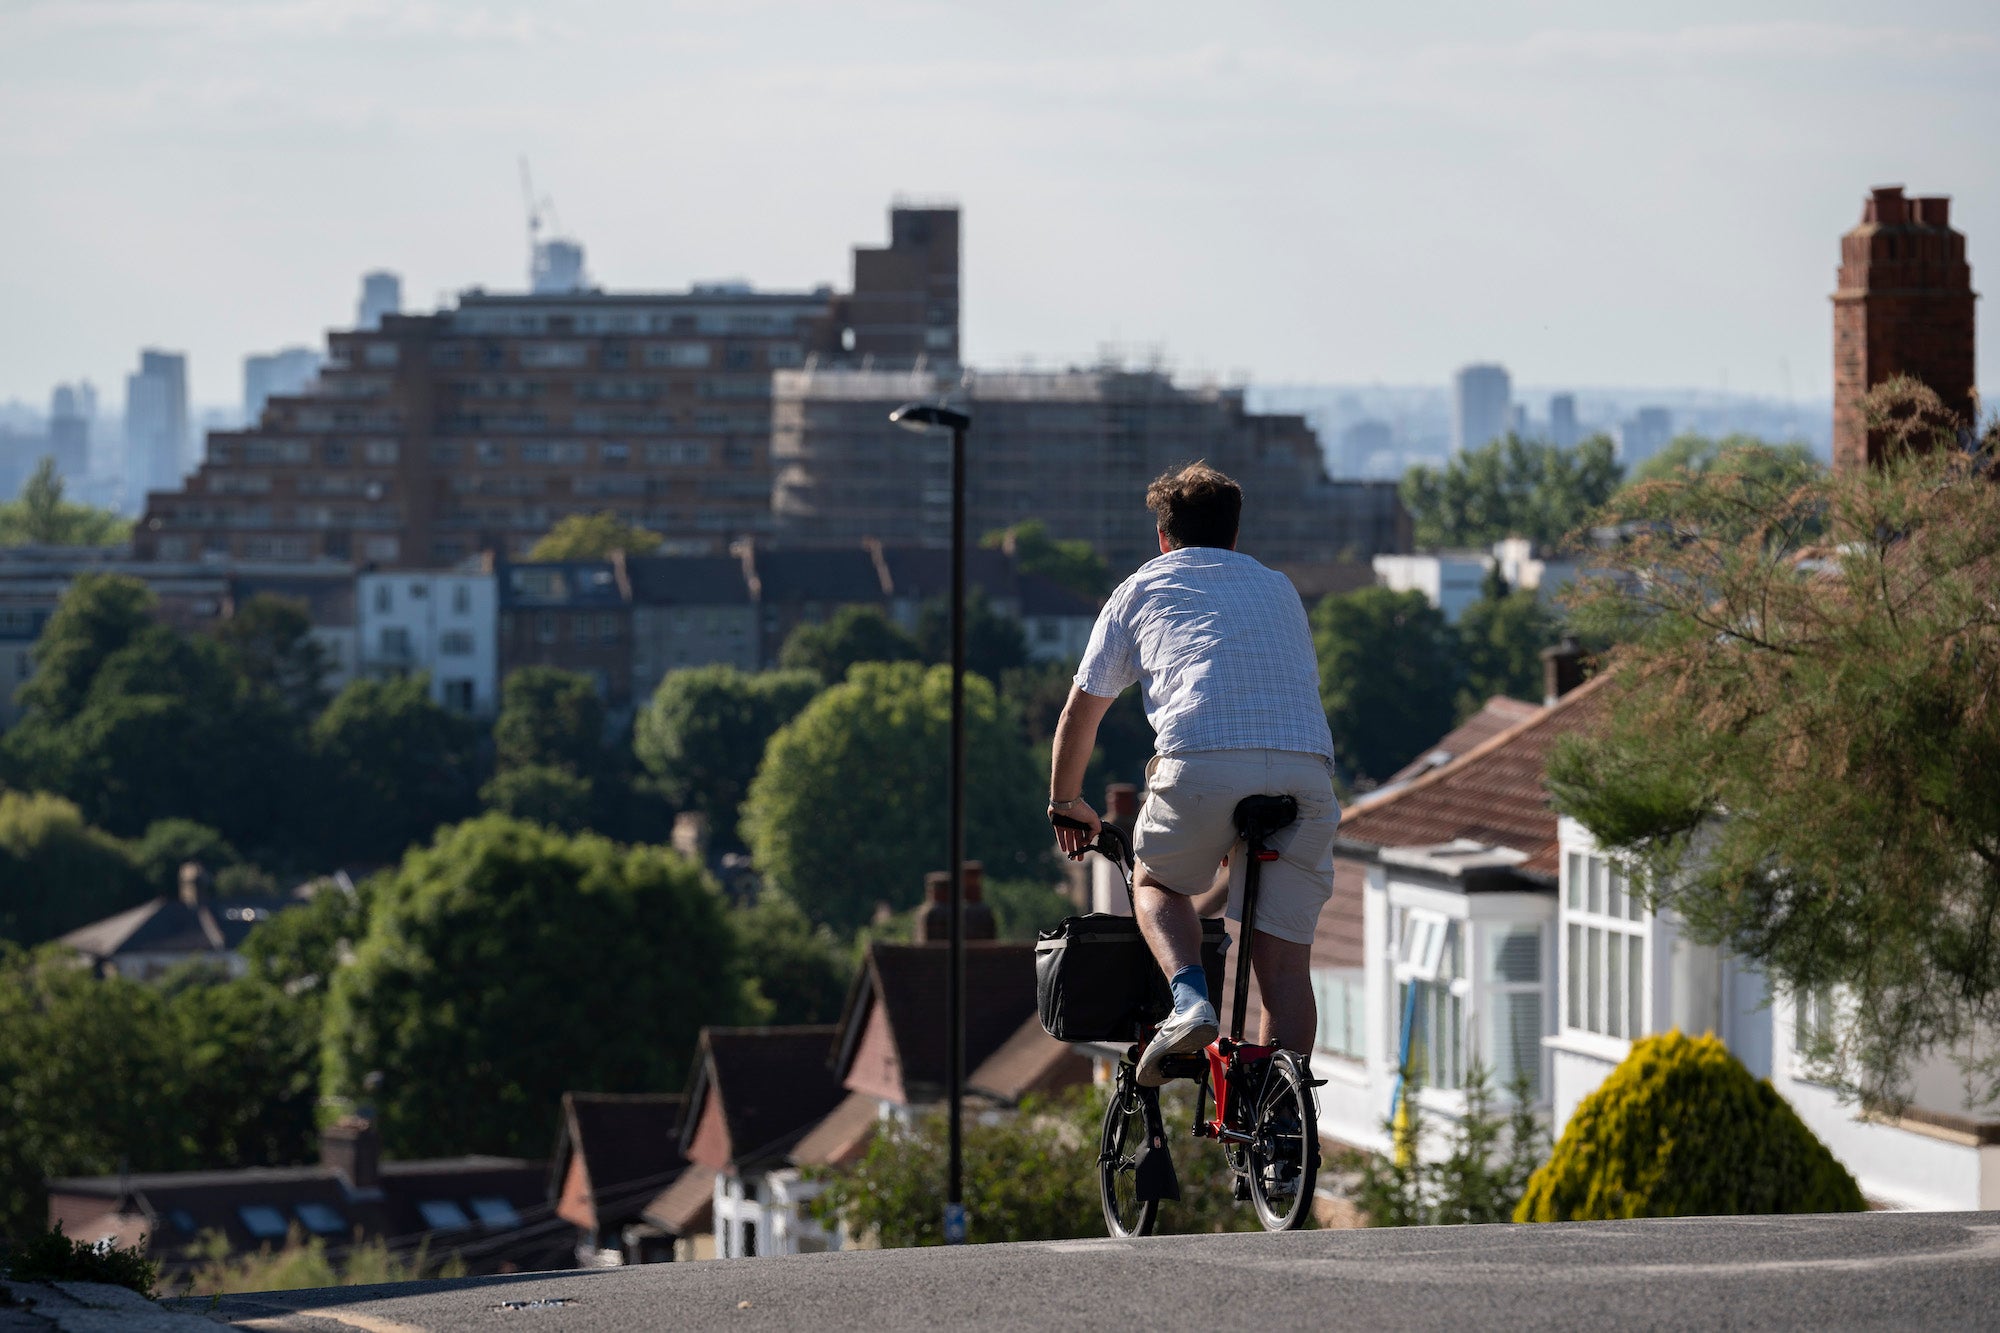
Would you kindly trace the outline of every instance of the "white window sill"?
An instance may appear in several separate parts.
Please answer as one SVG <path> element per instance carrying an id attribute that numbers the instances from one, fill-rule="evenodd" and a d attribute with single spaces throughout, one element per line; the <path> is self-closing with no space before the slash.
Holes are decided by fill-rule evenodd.
<path id="1" fill-rule="evenodd" d="M 1577 1030 L 1565 1030 L 1555 1035 L 1543 1037 L 1542 1043 L 1545 1048 L 1554 1051 L 1604 1060 L 1614 1065 L 1622 1062 L 1630 1052 L 1632 1042 Z"/>

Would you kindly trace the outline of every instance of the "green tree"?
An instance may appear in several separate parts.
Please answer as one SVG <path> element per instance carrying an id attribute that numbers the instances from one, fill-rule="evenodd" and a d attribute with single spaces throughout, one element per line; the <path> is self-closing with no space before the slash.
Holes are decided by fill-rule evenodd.
<path id="1" fill-rule="evenodd" d="M 826 925 L 816 925 L 783 894 L 765 892 L 756 902 L 732 909 L 729 915 L 739 952 L 769 1012 L 764 1021 L 779 1024 L 822 1024 L 836 1022 L 841 1016 L 855 969 L 855 950 L 841 942 Z"/>
<path id="2" fill-rule="evenodd" d="M 658 782 L 660 791 L 675 807 L 707 815 L 715 842 L 728 847 L 736 841 L 738 814 L 771 736 L 807 705 L 823 686 L 819 676 L 802 670 L 748 674 L 725 664 L 669 672 L 636 720 L 634 746 L 637 756 Z"/>
<path id="3" fill-rule="evenodd" d="M 129 539 L 132 524 L 115 513 L 66 501 L 64 482 L 56 470 L 53 457 L 43 456 L 16 500 L 0 503 L 0 547 L 24 545 L 107 546 L 122 544 Z"/>
<path id="4" fill-rule="evenodd" d="M 323 995 L 341 962 L 365 933 L 367 924 L 366 887 L 354 888 L 337 879 L 320 880 L 303 906 L 290 908 L 256 925 L 239 948 L 251 976 L 294 995 Z M 311 1035 L 317 1036 L 319 1025 L 317 1020 L 306 1025 Z"/>
<path id="5" fill-rule="evenodd" d="M 18 690 L 16 698 L 30 713 L 32 722 L 57 725 L 72 718 L 81 708 L 101 665 L 149 625 L 156 600 L 144 583 L 130 576 L 87 572 L 74 579 L 38 638 L 33 651 L 35 674 Z"/>
<path id="6" fill-rule="evenodd" d="M 533 764 L 499 770 L 479 791 L 481 807 L 518 819 L 546 825 L 567 832 L 578 832 L 595 826 L 597 811 L 597 793 L 592 779 L 579 776 L 569 768 L 543 764 Z"/>
<path id="7" fill-rule="evenodd" d="M 1412 519 L 1416 544 L 1421 549 L 1481 547 L 1511 536 L 1525 537 L 1542 546 L 1556 546 L 1583 525 L 1618 487 L 1622 474 L 1611 439 L 1598 434 L 1568 449 L 1511 435 L 1463 452 L 1437 468 L 1420 465 L 1410 469 L 1399 490 Z"/>
<path id="8" fill-rule="evenodd" d="M 994 610 L 983 589 L 974 586 L 968 590 L 965 608 L 966 669 L 991 681 L 1001 680 L 1006 672 L 1026 666 L 1029 659 L 1025 633 L 1019 621 Z M 931 599 L 920 608 L 916 636 L 923 661 L 948 664 L 950 657 L 950 607 L 948 599 Z"/>
<path id="9" fill-rule="evenodd" d="M 1120 694 L 1100 721 L 1095 744 L 1084 778 L 1084 792 L 1096 806 L 1107 782 L 1141 783 L 1146 765 L 1154 753 L 1155 734 L 1146 717 L 1140 688 L 1134 685 Z M 1036 664 L 1005 673 L 1001 692 L 1024 717 L 1027 735 L 1041 770 L 1047 771 L 1054 733 L 1074 681 L 1074 666 L 1053 662 Z"/>
<path id="10" fill-rule="evenodd" d="M 1766 1080 L 1756 1080 L 1714 1035 L 1692 1038 L 1673 1031 L 1640 1039 L 1610 1076 L 1578 1105 L 1547 1163 L 1534 1173 L 1513 1216 L 1521 1222 L 1792 1213 L 1860 1212 L 1867 1206 L 1855 1180 Z"/>
<path id="11" fill-rule="evenodd" d="M 1801 486 L 1740 475 L 1688 474 L 1627 492 L 1611 515 L 1633 535 L 1607 560 L 1612 576 L 1589 582 L 1574 615 L 1612 640 L 1603 727 L 1563 739 L 1553 753 L 1547 779 L 1556 807 L 1587 825 L 1605 847 L 1626 858 L 1700 941 L 1727 945 L 1795 994 L 1838 988 L 1848 997 L 1829 1076 L 1872 1103 L 1899 1104 L 1909 1064 L 1928 1051 L 1965 1050 L 2000 1020 L 2000 804 L 1990 775 L 2000 771 L 2000 714 L 1991 685 L 2000 678 L 2000 626 L 1992 612 L 1993 569 L 2000 565 L 2000 489 L 1990 480 L 2000 429 L 1970 454 L 1955 447 L 1961 425 L 1928 390 L 1905 383 L 1877 390 L 1866 407 L 1891 444 L 1886 466 L 1822 477 Z M 1991 1059 L 1968 1063 L 1967 1074 L 1995 1082 Z"/>
<path id="12" fill-rule="evenodd" d="M 1379 586 L 1329 595 L 1314 608 L 1311 616 L 1321 675 L 1321 692 L 1339 761 L 1351 771 L 1382 780 L 1451 728 L 1460 680 L 1456 638 L 1440 612 L 1418 592 L 1395 592 Z"/>
<path id="13" fill-rule="evenodd" d="M 848 605 L 839 609 L 827 620 L 818 624 L 802 624 L 791 632 L 780 651 L 779 664 L 782 669 L 811 671 L 829 685 L 844 679 L 849 668 L 857 662 L 919 661 L 922 655 L 915 639 L 892 621 L 880 608 L 864 605 Z"/>
<path id="14" fill-rule="evenodd" d="M 660 535 L 628 522 L 614 512 L 605 511 L 593 514 L 573 514 L 564 517 L 530 549 L 526 559 L 532 562 L 600 560 L 619 550 L 635 556 L 652 554 L 663 542 Z"/>
<path id="15" fill-rule="evenodd" d="M 375 1094 L 387 1152 L 403 1156 L 487 1152 L 532 1156 L 546 1151 L 549 1111 L 569 1087 L 635 1092 L 682 1085 L 700 1026 L 740 1021 L 755 1010 L 720 894 L 703 872 L 663 848 L 620 846 L 594 834 L 569 838 L 542 827 L 490 815 L 440 831 L 432 846 L 413 849 L 370 889 L 367 934 L 333 978 L 323 1038 L 323 1090 L 334 1098 L 359 1099 L 371 1071 L 383 1075 Z"/>
<path id="16" fill-rule="evenodd" d="M 1048 535 L 1046 524 L 1037 518 L 1009 527 L 988 532 L 981 539 L 981 547 L 1004 550 L 1013 557 L 1022 572 L 1041 575 L 1085 598 L 1096 600 L 1104 598 L 1112 587 L 1107 563 L 1089 542 L 1079 539 L 1055 539 Z"/>
<path id="17" fill-rule="evenodd" d="M 976 1244 L 1101 1236 L 1105 1227 L 1098 1192 L 1097 1153 L 1105 1093 L 1094 1086 L 1024 1100 L 1019 1112 L 992 1122 L 969 1120 L 964 1131 L 964 1181 L 970 1240 Z M 871 1237 L 886 1249 L 942 1244 L 946 1142 L 945 1115 L 933 1111 L 907 1125 L 885 1120 L 862 1159 L 848 1170 L 817 1172 L 826 1187 L 808 1207 L 823 1223 L 843 1222 L 851 1235 Z M 1232 1201 L 1230 1176 L 1221 1153 L 1185 1137 L 1185 1131 L 1171 1136 L 1183 1200 L 1161 1204 L 1160 1231 L 1193 1234 L 1254 1229 L 1254 1214 Z M 1163 1111 L 1170 1126 L 1188 1124 L 1194 1100 L 1184 1085 L 1163 1091 Z"/>
<path id="18" fill-rule="evenodd" d="M 310 619 L 303 601 L 264 593 L 253 595 L 216 632 L 237 675 L 255 689 L 268 690 L 303 727 L 326 705 L 329 695 L 324 683 L 330 667 L 324 648 L 312 637 Z"/>
<path id="19" fill-rule="evenodd" d="M 128 854 L 132 864 L 147 889 L 156 895 L 170 895 L 177 891 L 181 866 L 188 861 L 198 861 L 213 872 L 238 864 L 242 858 L 218 830 L 188 819 L 168 818 L 150 823 L 141 837 L 128 844 Z"/>
<path id="20" fill-rule="evenodd" d="M 604 757 L 605 712 L 591 678 L 581 673 L 542 666 L 531 666 L 512 671 L 503 684 L 500 710 L 493 730 L 497 766 L 503 770 L 538 765 L 563 768 L 580 777 L 594 776 Z"/>
<path id="21" fill-rule="evenodd" d="M 1459 716 L 1467 716 L 1496 694 L 1535 702 L 1544 698 L 1544 684 L 1541 651 L 1559 642 L 1562 632 L 1561 618 L 1544 606 L 1537 592 L 1529 589 L 1510 590 L 1497 568 L 1489 571 L 1481 596 L 1462 611 L 1456 628 L 1464 681 L 1458 704 Z"/>
<path id="22" fill-rule="evenodd" d="M 74 803 L 49 794 L 0 791 L 0 939 L 30 945 L 51 939 L 145 901 L 148 889 L 129 859 L 125 848 L 116 840 L 87 825 Z"/>
<path id="23" fill-rule="evenodd" d="M 1816 479 L 1825 470 L 1807 445 L 1796 442 L 1774 445 L 1754 436 L 1739 433 L 1717 438 L 1690 433 L 1676 437 L 1659 451 L 1636 466 L 1627 485 L 1672 480 L 1684 473 L 1699 475 L 1714 472 L 1751 476 L 1764 486 L 1797 485 Z"/>
<path id="24" fill-rule="evenodd" d="M 900 663 L 859 665 L 772 737 L 745 804 L 743 833 L 761 871 L 815 919 L 845 930 L 867 922 L 878 900 L 903 909 L 920 899 L 923 874 L 944 859 L 950 669 Z M 1034 766 L 1017 718 L 982 677 L 967 675 L 967 852 L 997 877 L 1015 877 L 1039 866 L 1053 843 L 1040 811 L 1045 785 Z"/>
<path id="25" fill-rule="evenodd" d="M 1032 943 L 1041 931 L 1052 928 L 1076 912 L 1076 908 L 1061 892 L 1044 880 L 1032 878 L 988 880 L 984 886 L 984 898 L 994 914 L 998 938 Z"/>
<path id="26" fill-rule="evenodd" d="M 315 810 L 323 854 L 334 860 L 390 860 L 440 827 L 472 812 L 478 784 L 474 762 L 477 738 L 471 723 L 430 700 L 428 677 L 422 674 L 391 680 L 356 680 L 341 691 L 311 727 L 311 744 L 320 779 L 326 784 Z"/>
<path id="27" fill-rule="evenodd" d="M 316 1144 L 319 1003 L 313 998 L 300 998 L 257 976 L 228 979 L 196 967 L 186 976 L 168 978 L 165 1037 L 180 1065 L 175 1086 L 175 1113 L 181 1127 L 184 1160 L 240 1166 L 309 1161 Z"/>

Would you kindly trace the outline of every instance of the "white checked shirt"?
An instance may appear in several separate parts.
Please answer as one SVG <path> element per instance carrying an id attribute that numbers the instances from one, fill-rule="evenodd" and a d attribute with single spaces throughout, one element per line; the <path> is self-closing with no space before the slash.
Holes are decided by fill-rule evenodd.
<path id="1" fill-rule="evenodd" d="M 1331 736 L 1319 693 L 1318 665 L 1305 610 L 1291 580 L 1247 555 L 1217 547 L 1189 547 L 1172 551 L 1146 563 L 1115 590 L 1099 615 L 1075 679 L 1078 689 L 1098 697 L 1113 698 L 1134 682 L 1142 682 L 1146 715 L 1156 731 L 1156 751 L 1163 755 L 1215 750 L 1274 749 L 1334 757 Z"/>

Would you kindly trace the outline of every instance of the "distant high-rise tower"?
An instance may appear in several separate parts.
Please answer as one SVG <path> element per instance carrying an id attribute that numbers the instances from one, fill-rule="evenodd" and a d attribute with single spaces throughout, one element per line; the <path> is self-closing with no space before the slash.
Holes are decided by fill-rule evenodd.
<path id="1" fill-rule="evenodd" d="M 309 347 L 293 347 L 267 354 L 254 354 L 244 358 L 244 416 L 247 425 L 255 426 L 261 417 L 266 401 L 274 395 L 297 395 L 315 380 L 321 364 L 321 356 Z"/>
<path id="2" fill-rule="evenodd" d="M 80 481 L 88 475 L 90 426 L 95 407 L 95 396 L 87 382 L 79 386 L 59 384 L 52 393 L 49 426 L 49 451 L 59 475 L 69 482 Z"/>
<path id="3" fill-rule="evenodd" d="M 1949 227 L 1949 197 L 1905 198 L 1901 186 L 1875 188 L 1866 203 L 1860 224 L 1842 237 L 1842 260 L 1834 302 L 1834 393 L 1833 460 L 1837 470 L 1879 463 L 1884 440 L 1867 430 L 1859 401 L 1869 389 L 1899 374 L 1917 378 L 1938 394 L 1950 409 L 1976 423 L 1974 295 L 1963 235 Z"/>
<path id="4" fill-rule="evenodd" d="M 361 294 L 357 311 L 357 328 L 365 330 L 379 329 L 384 315 L 401 313 L 401 284 L 399 275 L 388 271 L 375 271 L 363 275 Z"/>
<path id="5" fill-rule="evenodd" d="M 530 278 L 530 290 L 537 295 L 563 294 L 587 290 L 589 286 L 585 268 L 584 247 L 578 242 L 561 237 L 534 242 Z"/>
<path id="6" fill-rule="evenodd" d="M 1573 394 L 1555 394 L 1550 398 L 1550 439 L 1558 447 L 1566 449 L 1574 447 L 1579 437 L 1575 398 Z"/>
<path id="7" fill-rule="evenodd" d="M 1507 432 L 1511 422 L 1511 380 L 1504 367 L 1494 364 L 1480 364 L 1463 367 L 1455 377 L 1453 448 L 1460 452 L 1478 448 Z"/>
<path id="8" fill-rule="evenodd" d="M 1634 417 L 1621 424 L 1619 459 L 1628 469 L 1649 459 L 1672 439 L 1672 416 L 1668 409 L 1661 407 L 1641 407 Z"/>
<path id="9" fill-rule="evenodd" d="M 956 364 L 959 359 L 960 269 L 960 212 L 956 203 L 899 201 L 890 208 L 890 244 L 885 248 L 858 248 L 855 253 L 854 288 L 846 303 L 843 344 L 858 355 L 901 358 L 923 356 L 932 363 Z"/>
<path id="10" fill-rule="evenodd" d="M 148 492 L 176 488 L 183 476 L 182 455 L 189 434 L 185 355 L 149 349 L 142 351 L 139 371 L 127 377 L 125 420 L 126 458 L 124 481 L 126 510 L 136 512 L 144 507 Z"/>

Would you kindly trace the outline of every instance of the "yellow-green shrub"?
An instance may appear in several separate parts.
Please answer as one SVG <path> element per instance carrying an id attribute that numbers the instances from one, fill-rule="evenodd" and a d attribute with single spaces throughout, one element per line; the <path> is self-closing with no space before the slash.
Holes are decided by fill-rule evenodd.
<path id="1" fill-rule="evenodd" d="M 1756 1080 L 1715 1037 L 1689 1038 L 1675 1031 L 1636 1041 L 1629 1055 L 1598 1089 L 1580 1103 L 1548 1161 L 1532 1177 L 1514 1215 L 1516 1221 L 1556 1221 L 1685 1216 L 1862 1211 L 1866 1205 L 1855 1181 L 1767 1081 Z"/>

